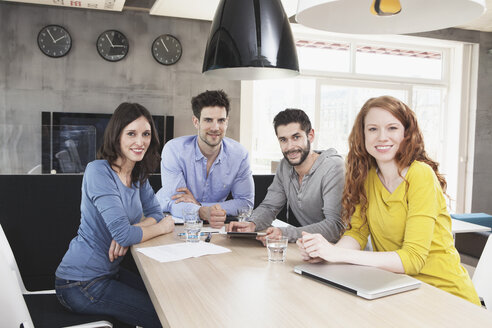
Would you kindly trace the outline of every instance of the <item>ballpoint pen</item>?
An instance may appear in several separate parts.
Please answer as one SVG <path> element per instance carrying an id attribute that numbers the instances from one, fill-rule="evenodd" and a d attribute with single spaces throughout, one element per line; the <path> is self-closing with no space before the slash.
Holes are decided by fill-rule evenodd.
<path id="1" fill-rule="evenodd" d="M 212 233 L 210 232 L 202 232 L 201 231 L 200 236 L 205 236 L 205 235 L 209 236 L 207 235 Z M 181 233 L 176 234 L 179 236 L 184 236 L 187 234 L 183 232 Z"/>
<path id="2" fill-rule="evenodd" d="M 208 234 L 205 240 L 205 242 L 210 242 L 212 236 L 212 232 L 208 232 Z"/>

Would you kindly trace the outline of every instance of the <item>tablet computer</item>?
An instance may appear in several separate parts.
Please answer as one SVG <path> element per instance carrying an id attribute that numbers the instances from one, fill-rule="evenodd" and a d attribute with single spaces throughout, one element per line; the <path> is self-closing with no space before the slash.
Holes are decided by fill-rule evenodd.
<path id="1" fill-rule="evenodd" d="M 264 232 L 228 232 L 226 233 L 228 236 L 235 237 L 244 237 L 255 238 L 258 236 L 266 236 L 266 233 Z"/>

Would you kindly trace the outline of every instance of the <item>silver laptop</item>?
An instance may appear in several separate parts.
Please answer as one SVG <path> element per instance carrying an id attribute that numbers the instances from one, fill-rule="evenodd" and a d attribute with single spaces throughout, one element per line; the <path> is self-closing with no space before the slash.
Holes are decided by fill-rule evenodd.
<path id="1" fill-rule="evenodd" d="M 347 264 L 320 263 L 318 264 L 305 264 L 294 267 L 295 272 L 325 283 L 342 290 L 367 299 L 374 299 L 418 288 L 420 287 L 421 283 L 420 281 L 404 274 L 398 274 L 372 267 Z"/>

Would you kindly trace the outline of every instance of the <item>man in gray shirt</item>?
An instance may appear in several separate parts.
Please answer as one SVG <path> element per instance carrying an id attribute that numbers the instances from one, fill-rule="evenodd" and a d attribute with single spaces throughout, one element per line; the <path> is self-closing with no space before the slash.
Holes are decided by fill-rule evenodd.
<path id="1" fill-rule="evenodd" d="M 276 115 L 273 122 L 276 134 L 284 157 L 281 161 L 264 200 L 253 212 L 249 222 L 231 222 L 227 229 L 233 231 L 248 232 L 266 230 L 267 236 L 285 236 L 289 238 L 289 242 L 294 242 L 301 237 L 301 232 L 319 233 L 331 242 L 336 242 L 340 237 L 341 232 L 344 227 L 341 220 L 341 200 L 344 184 L 344 162 L 342 158 L 333 148 L 320 152 L 311 150 L 311 144 L 314 139 L 314 130 L 306 113 L 298 109 L 286 109 Z M 300 226 L 279 227 L 271 227 L 270 225 L 284 206 L 291 209 Z M 264 243 L 266 237 L 257 237 Z"/>

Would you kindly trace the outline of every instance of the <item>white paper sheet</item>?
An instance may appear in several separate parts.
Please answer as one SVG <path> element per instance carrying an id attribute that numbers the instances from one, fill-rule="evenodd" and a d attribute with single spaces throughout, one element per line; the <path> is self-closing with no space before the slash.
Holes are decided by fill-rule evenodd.
<path id="1" fill-rule="evenodd" d="M 291 226 L 291 225 L 283 221 L 276 219 L 272 222 L 272 226 L 275 227 L 287 227 Z"/>
<path id="2" fill-rule="evenodd" d="M 202 233 L 207 233 L 209 232 L 214 233 L 225 234 L 225 226 L 223 226 L 223 227 L 219 229 L 217 228 L 206 227 L 202 227 L 201 232 Z"/>
<path id="3" fill-rule="evenodd" d="M 176 261 L 192 257 L 199 257 L 205 255 L 218 254 L 230 252 L 230 249 L 210 243 L 201 241 L 197 243 L 180 243 L 144 248 L 139 248 L 136 250 L 151 258 L 160 262 L 167 262 Z"/>

